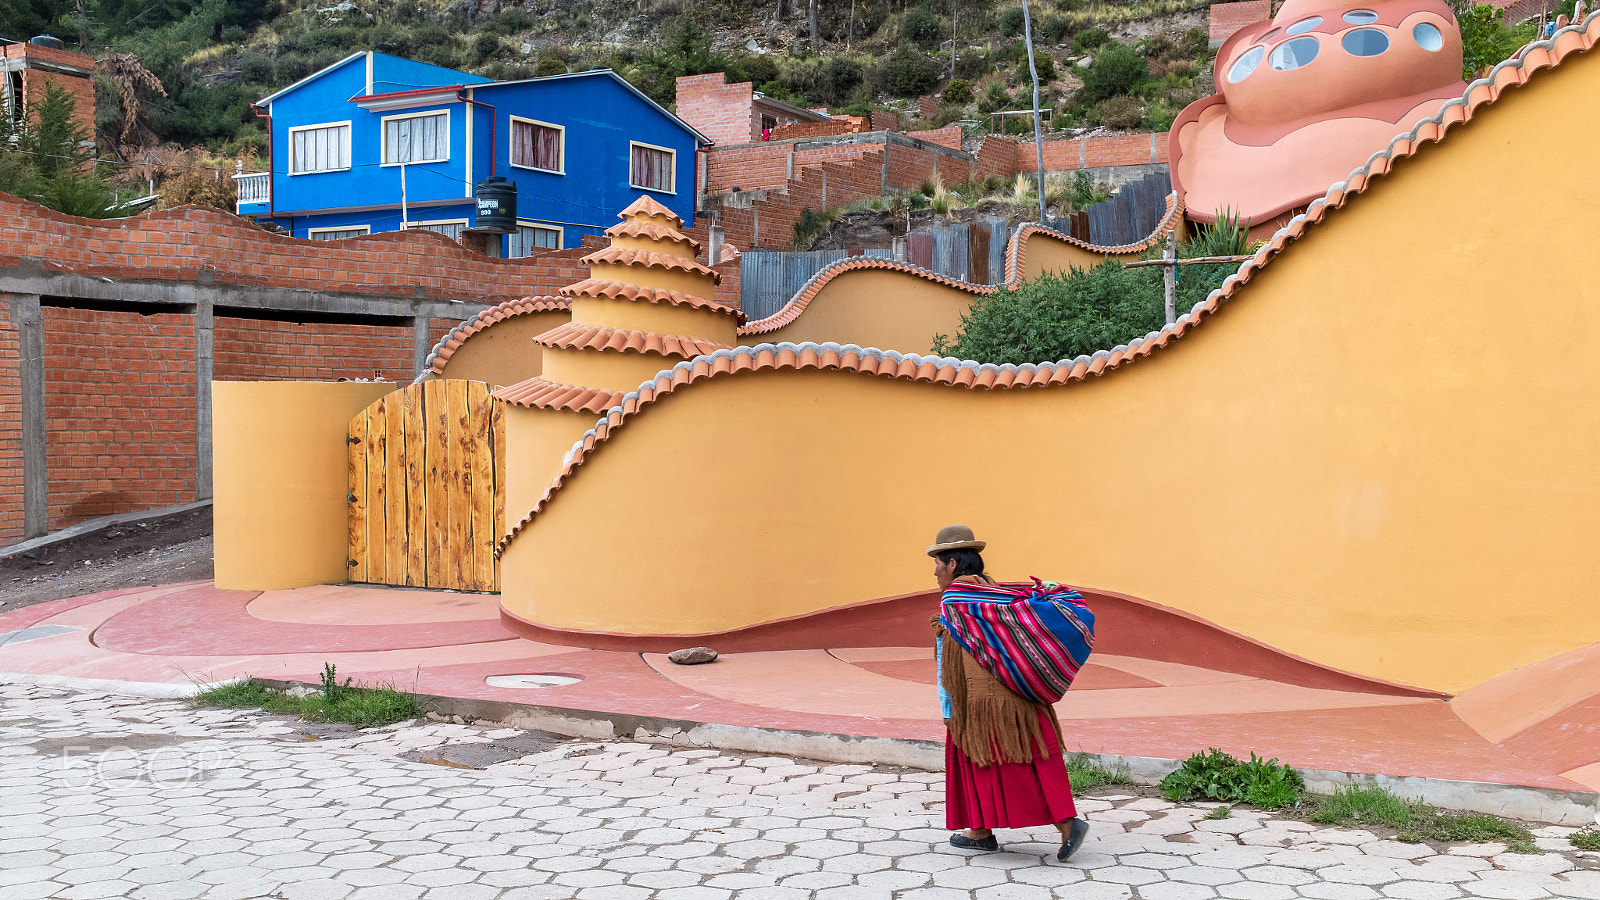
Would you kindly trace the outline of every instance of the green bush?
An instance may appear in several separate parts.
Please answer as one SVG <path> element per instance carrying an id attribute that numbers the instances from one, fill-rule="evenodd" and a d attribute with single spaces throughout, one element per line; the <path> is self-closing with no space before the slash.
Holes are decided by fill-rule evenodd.
<path id="1" fill-rule="evenodd" d="M 1024 34 L 1025 17 L 1024 8 L 1020 5 L 1009 7 L 1000 13 L 1000 29 L 1003 34 L 1009 37 L 1018 37 Z"/>
<path id="2" fill-rule="evenodd" d="M 1110 128 L 1123 129 L 1133 129 L 1145 121 L 1145 110 L 1135 98 L 1124 94 L 1111 97 L 1101 101 L 1094 106 L 1091 112 L 1091 117 L 1096 123 Z"/>
<path id="3" fill-rule="evenodd" d="M 919 5 L 909 9 L 901 16 L 899 24 L 899 35 L 902 40 L 924 48 L 933 47 L 940 43 L 944 36 L 944 29 L 939 16 L 926 7 Z"/>
<path id="4" fill-rule="evenodd" d="M 1080 91 L 1080 102 L 1090 105 L 1120 94 L 1130 94 L 1149 77 L 1148 61 L 1138 51 L 1119 43 L 1111 43 L 1099 52 L 1083 75 L 1083 85 Z"/>
<path id="5" fill-rule="evenodd" d="M 973 99 L 973 92 L 971 83 L 964 79 L 957 78 L 949 82 L 943 90 L 941 99 L 943 103 L 961 106 L 971 103 Z"/>
<path id="6" fill-rule="evenodd" d="M 568 68 L 565 62 L 555 56 L 544 56 L 539 61 L 534 70 L 534 77 L 544 77 L 568 73 Z"/>
<path id="7" fill-rule="evenodd" d="M 1078 55 L 1083 55 L 1091 52 L 1111 41 L 1109 34 L 1100 28 L 1089 28 L 1075 34 L 1073 40 L 1073 52 Z"/>
<path id="8" fill-rule="evenodd" d="M 1470 81 L 1486 70 L 1507 59 L 1537 34 L 1536 24 L 1507 25 L 1502 21 L 1500 12 L 1488 4 L 1456 9 L 1463 45 L 1463 79 Z"/>
<path id="9" fill-rule="evenodd" d="M 1264 809 L 1279 808 L 1294 804 L 1304 789 L 1304 782 L 1298 772 L 1278 763 L 1276 759 L 1262 760 L 1252 753 L 1249 762 L 1242 762 L 1215 747 L 1206 752 L 1194 754 L 1160 783 L 1161 792 L 1169 801 L 1206 800 L 1229 803 L 1242 802 Z"/>
<path id="10" fill-rule="evenodd" d="M 945 335 L 935 335 L 934 352 L 988 363 L 1005 364 L 1053 362 L 1114 347 L 1164 327 L 1162 284 L 1154 269 L 1126 269 L 1114 261 L 1089 269 L 1073 269 L 1064 276 L 1051 273 L 977 299 L 964 316 L 954 340 Z"/>
<path id="11" fill-rule="evenodd" d="M 977 107 L 979 113 L 985 115 L 1002 110 L 1011 109 L 1013 102 L 1012 96 L 1001 82 L 994 82 L 989 85 L 987 92 L 978 100 Z"/>
<path id="12" fill-rule="evenodd" d="M 882 62 L 876 75 L 881 90 L 894 96 L 911 97 L 927 93 L 937 85 L 940 74 L 940 67 L 936 61 L 924 54 L 908 46 L 903 45 Z"/>
<path id="13" fill-rule="evenodd" d="M 1051 14 L 1044 17 L 1035 24 L 1035 31 L 1038 38 L 1049 44 L 1058 44 L 1064 42 L 1071 32 L 1071 22 L 1066 17 L 1055 14 Z"/>

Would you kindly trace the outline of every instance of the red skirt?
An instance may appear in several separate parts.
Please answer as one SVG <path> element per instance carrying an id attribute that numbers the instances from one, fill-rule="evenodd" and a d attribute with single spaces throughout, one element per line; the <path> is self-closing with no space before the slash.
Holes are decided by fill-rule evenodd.
<path id="1" fill-rule="evenodd" d="M 1059 823 L 1076 816 L 1076 809 L 1064 760 L 1054 730 L 1041 713 L 1046 755 L 1028 763 L 1000 763 L 988 766 L 977 766 L 946 736 L 946 816 L 948 829 L 982 829 L 1026 827 Z"/>

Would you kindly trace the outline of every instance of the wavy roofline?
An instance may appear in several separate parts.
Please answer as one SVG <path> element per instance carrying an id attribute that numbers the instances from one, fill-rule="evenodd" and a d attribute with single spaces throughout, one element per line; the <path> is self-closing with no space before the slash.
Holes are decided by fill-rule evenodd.
<path id="1" fill-rule="evenodd" d="M 768 317 L 750 322 L 739 329 L 739 336 L 755 336 L 776 331 L 796 321 L 826 284 L 847 272 L 863 269 L 877 269 L 908 274 L 948 287 L 982 296 L 1017 285 L 1026 260 L 1026 240 L 1036 234 L 1046 235 L 1068 245 L 1106 256 L 1139 253 L 1155 245 L 1165 233 L 1175 227 L 1185 213 L 1176 192 L 1167 195 L 1166 209 L 1158 226 L 1141 241 L 1125 245 L 1097 246 L 1055 229 L 1037 224 L 1024 224 L 1008 239 L 1006 255 L 1007 276 L 1000 284 L 979 284 L 939 274 L 914 264 L 875 257 L 853 257 L 827 265 L 811 277 L 783 307 Z"/>
<path id="2" fill-rule="evenodd" d="M 1215 290 L 1172 323 L 1124 345 L 1053 363 L 1003 365 L 827 343 L 783 343 L 731 348 L 682 362 L 646 381 L 610 410 L 569 449 L 562 462 L 562 469 L 533 508 L 507 531 L 495 548 L 497 558 L 549 503 L 572 475 L 626 421 L 678 387 L 718 375 L 783 368 L 842 371 L 967 388 L 1005 389 L 1055 385 L 1088 380 L 1149 355 L 1177 340 L 1212 316 L 1292 241 L 1391 169 L 1394 162 L 1413 155 L 1425 141 L 1440 142 L 1452 126 L 1469 121 L 1478 108 L 1492 104 L 1506 88 L 1523 85 L 1536 71 L 1556 66 L 1571 53 L 1589 50 L 1600 42 L 1600 9 L 1578 23 L 1561 28 L 1549 38 L 1526 45 L 1516 56 L 1497 65 L 1484 77 L 1471 82 L 1461 98 L 1445 102 L 1438 115 L 1420 121 L 1319 198 L 1277 232 Z"/>
<path id="3" fill-rule="evenodd" d="M 479 312 L 459 323 L 443 335 L 430 351 L 424 362 L 422 372 L 413 380 L 413 384 L 434 377 L 442 376 L 444 368 L 456 350 L 472 335 L 502 321 L 537 312 L 570 310 L 569 298 L 542 295 L 517 298 L 500 303 Z"/>

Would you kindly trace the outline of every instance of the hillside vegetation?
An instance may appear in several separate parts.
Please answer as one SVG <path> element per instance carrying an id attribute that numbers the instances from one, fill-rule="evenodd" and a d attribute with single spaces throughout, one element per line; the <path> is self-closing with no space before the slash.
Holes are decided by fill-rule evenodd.
<path id="1" fill-rule="evenodd" d="M 216 159 L 261 157 L 266 137 L 249 104 L 356 51 L 371 49 L 504 80 L 609 66 L 670 109 L 677 76 L 722 71 L 780 99 L 857 115 L 885 105 L 907 112 L 910 98 L 944 89 L 946 102 L 933 125 L 1026 107 L 1031 101 L 1020 6 L 987 0 L 817 0 L 810 6 L 740 0 L 528 0 L 119 0 L 16 0 L 0 9 L 0 35 L 19 40 L 46 31 L 101 59 L 96 116 L 97 138 L 116 157 L 132 160 L 155 145 L 204 146 Z M 1052 0 L 1032 6 L 1036 55 L 1057 129 L 1092 124 L 1123 128 L 1163 128 L 1184 104 L 1206 93 L 1207 54 L 1202 0 L 1140 0 L 1115 4 L 1084 0 Z"/>

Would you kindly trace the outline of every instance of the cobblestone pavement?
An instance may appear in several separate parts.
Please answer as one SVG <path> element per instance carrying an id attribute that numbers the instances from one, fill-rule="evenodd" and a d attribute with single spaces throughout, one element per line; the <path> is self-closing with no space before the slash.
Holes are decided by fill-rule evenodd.
<path id="1" fill-rule="evenodd" d="M 1435 847 L 1397 843 L 1364 831 L 1326 828 L 1245 811 L 1211 821 L 1206 808 L 1111 792 L 1081 798 L 1080 808 L 1094 829 L 1070 865 L 1055 865 L 1053 829 L 1002 832 L 1004 852 L 972 855 L 947 846 L 939 774 L 627 743 L 533 742 L 536 752 L 480 770 L 401 759 L 401 754 L 449 759 L 451 747 L 532 740 L 508 729 L 425 721 L 313 740 L 284 719 L 243 712 L 191 709 L 185 704 L 0 684 L 0 898 L 130 898 L 519 900 L 530 898 L 705 900 L 1036 900 L 1080 898 L 1291 900 L 1600 897 L 1600 854 L 1571 852 L 1567 827 L 1538 828 L 1539 855 L 1508 854 L 1498 845 Z"/>

